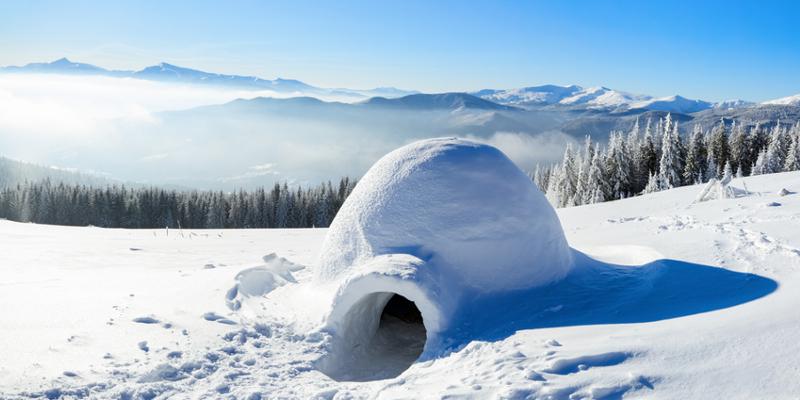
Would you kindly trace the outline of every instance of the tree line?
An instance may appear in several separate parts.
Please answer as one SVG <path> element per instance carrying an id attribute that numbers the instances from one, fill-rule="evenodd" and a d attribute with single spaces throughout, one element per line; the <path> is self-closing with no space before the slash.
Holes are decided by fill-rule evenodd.
<path id="1" fill-rule="evenodd" d="M 98 187 L 52 182 L 46 179 L 38 182 L 26 182 L 0 190 L 0 217 L 15 221 L 74 226 L 94 226 L 112 228 L 186 228 L 190 229 L 223 228 L 301 228 L 329 226 L 345 199 L 354 188 L 356 182 L 345 176 L 336 186 L 330 182 L 307 188 L 290 188 L 286 183 L 274 185 L 271 189 L 260 188 L 250 191 L 242 190 L 230 193 L 214 191 L 180 191 L 157 188 L 132 188 L 121 185 Z"/>
<path id="2" fill-rule="evenodd" d="M 729 124 L 722 120 L 707 132 L 696 126 L 691 134 L 684 138 L 679 134 L 678 123 L 669 114 L 654 124 L 649 118 L 642 130 L 638 118 L 629 132 L 612 131 L 604 149 L 587 137 L 582 149 L 577 151 L 569 144 L 560 163 L 546 167 L 537 167 L 532 176 L 535 183 L 545 192 L 548 199 L 555 207 L 566 207 L 603 202 L 717 179 L 800 170 L 800 122 L 793 125 L 781 124 L 779 120 L 772 127 L 759 124 L 748 126 L 733 121 Z"/>
<path id="3" fill-rule="evenodd" d="M 800 124 L 745 125 L 735 122 L 728 124 L 722 121 L 706 132 L 696 126 L 691 134 L 683 138 L 678 132 L 678 122 L 668 115 L 654 123 L 648 119 L 643 127 L 636 121 L 629 132 L 613 131 L 604 147 L 588 138 L 578 152 L 569 144 L 560 163 L 536 169 L 530 176 L 555 207 L 565 207 L 609 201 L 730 176 L 744 176 L 800 170 Z M 249 191 L 241 190 L 229 193 L 218 191 L 181 191 L 152 187 L 128 187 L 124 185 L 89 185 L 41 180 L 0 187 L 0 217 L 15 221 L 46 224 L 119 228 L 185 228 L 189 229 L 256 228 L 301 228 L 329 226 L 342 204 L 355 186 L 355 181 L 345 176 L 336 185 L 329 182 L 306 188 L 291 188 L 285 183 Z"/>

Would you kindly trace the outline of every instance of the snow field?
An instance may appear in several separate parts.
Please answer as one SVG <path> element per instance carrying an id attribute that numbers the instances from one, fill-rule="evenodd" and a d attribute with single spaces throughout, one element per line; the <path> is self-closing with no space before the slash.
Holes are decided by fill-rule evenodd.
<path id="1" fill-rule="evenodd" d="M 509 320 L 492 331 L 466 326 L 452 350 L 417 362 L 396 378 L 361 382 L 338 382 L 319 371 L 319 362 L 333 349 L 330 335 L 316 329 L 329 311 L 319 301 L 332 298 L 339 288 L 311 285 L 325 230 L 196 231 L 198 237 L 171 232 L 54 227 L 0 221 L 0 305 L 0 398 L 326 398 L 527 398 L 576 399 L 795 398 L 800 389 L 797 377 L 800 288 L 800 199 L 797 194 L 779 195 L 781 189 L 800 192 L 800 172 L 745 178 L 750 196 L 693 203 L 701 186 L 684 187 L 626 200 L 559 210 L 558 214 L 570 246 L 601 261 L 593 261 L 576 252 L 580 267 L 559 284 L 526 289 L 526 303 L 518 297 L 493 297 L 495 313 L 472 315 L 476 325 Z"/>

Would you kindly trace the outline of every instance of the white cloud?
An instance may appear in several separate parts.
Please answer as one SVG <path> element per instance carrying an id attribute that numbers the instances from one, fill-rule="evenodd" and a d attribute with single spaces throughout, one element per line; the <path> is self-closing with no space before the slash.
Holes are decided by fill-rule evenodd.
<path id="1" fill-rule="evenodd" d="M 95 76 L 77 76 L 46 74 L 0 74 L 0 132 L 46 135 L 89 135 L 103 130 L 107 121 L 121 119 L 156 123 L 155 112 L 186 109 L 206 105 L 223 103 L 239 98 L 252 98 L 262 96 L 278 97 L 277 93 L 270 91 L 252 91 L 210 86 L 177 84 L 148 81 L 136 79 Z"/>
<path id="2" fill-rule="evenodd" d="M 251 170 L 260 171 L 269 171 L 273 170 L 276 165 L 273 163 L 264 163 L 266 164 L 255 165 L 250 167 Z"/>
<path id="3" fill-rule="evenodd" d="M 232 176 L 225 177 L 219 178 L 219 181 L 224 182 L 241 181 L 271 175 L 276 176 L 280 173 L 274 169 L 277 164 L 271 163 L 265 163 L 263 164 L 255 165 L 248 168 L 248 170 L 243 173 Z"/>
<path id="4" fill-rule="evenodd" d="M 473 140 L 489 144 L 498 148 L 502 151 L 522 169 L 529 172 L 534 169 L 537 163 L 543 164 L 560 161 L 563 155 L 567 143 L 572 143 L 574 147 L 578 144 L 574 138 L 559 131 L 550 131 L 535 135 L 522 133 L 500 132 L 494 134 L 487 138 L 475 137 L 468 137 Z"/>

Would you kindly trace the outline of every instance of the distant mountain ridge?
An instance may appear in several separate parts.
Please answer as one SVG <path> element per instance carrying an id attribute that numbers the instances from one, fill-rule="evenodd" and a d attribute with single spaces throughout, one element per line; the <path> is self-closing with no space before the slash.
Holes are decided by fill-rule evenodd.
<path id="1" fill-rule="evenodd" d="M 500 104 L 472 95 L 465 93 L 457 93 L 426 94 L 414 94 L 396 98 L 373 97 L 361 104 L 380 107 L 424 110 L 431 109 L 454 109 L 500 110 L 511 111 L 518 108 Z"/>
<path id="2" fill-rule="evenodd" d="M 117 77 L 127 77 L 155 81 L 194 84 L 201 84 L 227 86 L 256 90 L 270 90 L 283 93 L 299 93 L 321 95 L 336 95 L 355 98 L 367 98 L 376 96 L 391 97 L 399 97 L 419 92 L 389 87 L 381 87 L 367 90 L 338 88 L 332 89 L 318 87 L 307 84 L 298 80 L 278 78 L 272 80 L 251 76 L 219 74 L 179 66 L 164 62 L 135 71 L 125 70 L 110 70 L 90 64 L 74 62 L 66 58 L 62 58 L 49 63 L 30 63 L 23 66 L 12 66 L 0 67 L 0 73 L 55 73 L 75 75 L 95 75 Z"/>
<path id="3" fill-rule="evenodd" d="M 598 111 L 615 114 L 626 114 L 650 111 L 690 114 L 711 110 L 729 110 L 776 105 L 800 106 L 800 94 L 759 103 L 736 99 L 719 102 L 711 102 L 698 99 L 690 99 L 679 95 L 657 98 L 647 95 L 626 92 L 599 86 L 585 88 L 577 85 L 545 85 L 506 89 L 486 89 L 466 93 L 450 92 L 424 95 L 418 91 L 384 87 L 363 90 L 343 88 L 324 88 L 313 86 L 298 80 L 278 78 L 271 80 L 252 76 L 219 74 L 179 66 L 164 62 L 135 71 L 123 70 L 111 70 L 85 63 L 73 62 L 65 57 L 48 63 L 30 63 L 23 66 L 0 67 L 0 73 L 56 73 L 76 75 L 96 75 L 116 77 L 127 77 L 154 81 L 235 87 L 252 90 L 267 90 L 297 96 L 335 97 L 389 107 L 416 108 L 467 108 L 491 110 L 534 109 L 550 109 L 566 111 Z M 392 99 L 404 99 L 397 102 L 386 102 Z"/>
<path id="4" fill-rule="evenodd" d="M 585 88 L 575 85 L 564 86 L 554 85 L 536 86 L 501 90 L 497 89 L 485 89 L 470 93 L 476 96 L 502 104 L 528 108 L 559 108 L 601 110 L 612 112 L 627 112 L 633 110 L 661 111 L 681 113 L 691 113 L 718 108 L 728 109 L 754 106 L 755 103 L 742 100 L 732 100 L 716 103 L 700 100 L 689 99 L 678 95 L 660 98 L 655 98 L 648 95 L 634 94 L 603 87 L 593 87 Z"/>
<path id="5" fill-rule="evenodd" d="M 800 106 L 800 94 L 789 96 L 786 97 L 772 100 L 762 103 L 766 105 L 785 105 Z"/>

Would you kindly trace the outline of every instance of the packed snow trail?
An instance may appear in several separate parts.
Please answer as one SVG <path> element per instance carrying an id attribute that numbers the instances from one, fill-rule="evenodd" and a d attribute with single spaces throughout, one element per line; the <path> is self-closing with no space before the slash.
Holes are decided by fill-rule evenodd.
<path id="1" fill-rule="evenodd" d="M 516 326 L 498 327 L 442 356 L 418 362 L 394 379 L 365 382 L 336 382 L 315 369 L 315 362 L 327 351 L 329 337 L 313 334 L 311 318 L 321 312 L 304 306 L 316 294 L 302 289 L 313 277 L 314 263 L 326 230 L 247 230 L 188 238 L 156 232 L 44 226 L 0 221 L 0 303 L 5 306 L 0 316 L 0 398 L 327 398 L 518 398 L 793 399 L 798 392 L 800 277 L 800 195 L 777 195 L 782 188 L 800 193 L 800 172 L 746 178 L 750 196 L 691 204 L 701 188 L 695 185 L 616 202 L 558 210 L 570 246 L 605 263 L 587 262 L 589 273 L 598 270 L 610 286 L 584 284 L 575 276 L 570 298 L 584 300 L 587 311 L 560 300 L 546 288 L 535 289 L 542 302 L 526 304 L 533 315 Z M 262 257 L 274 253 L 296 267 L 283 285 L 256 285 L 265 295 L 228 294 L 248 274 L 236 275 L 252 268 L 281 272 Z M 675 286 L 630 294 L 620 289 L 650 274 Z M 503 315 L 480 315 L 474 324 L 487 324 Z M 236 312 L 228 307 L 231 300 L 242 303 Z M 497 298 L 499 314 L 508 304 Z M 236 325 L 218 322 L 226 318 Z"/>

